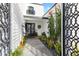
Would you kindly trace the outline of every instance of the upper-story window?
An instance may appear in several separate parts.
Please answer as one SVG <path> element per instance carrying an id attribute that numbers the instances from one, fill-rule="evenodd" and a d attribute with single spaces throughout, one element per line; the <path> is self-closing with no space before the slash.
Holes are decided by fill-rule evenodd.
<path id="1" fill-rule="evenodd" d="M 28 10 L 26 12 L 27 14 L 31 14 L 35 15 L 35 12 L 34 7 L 30 6 L 28 6 Z"/>

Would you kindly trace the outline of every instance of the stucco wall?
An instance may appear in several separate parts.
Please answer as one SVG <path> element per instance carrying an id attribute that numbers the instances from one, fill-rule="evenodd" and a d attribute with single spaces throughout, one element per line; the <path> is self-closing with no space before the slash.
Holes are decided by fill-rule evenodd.
<path id="1" fill-rule="evenodd" d="M 23 15 L 33 16 L 37 16 L 42 17 L 44 13 L 44 9 L 42 5 L 38 5 L 29 3 L 30 4 L 26 3 L 20 3 L 18 4 Z M 30 6 L 34 7 L 35 13 L 35 15 L 31 15 L 26 13 L 26 11 L 28 8 L 28 6 Z"/>
<path id="2" fill-rule="evenodd" d="M 41 33 L 45 32 L 48 37 L 48 22 L 47 24 L 48 20 L 44 19 L 46 20 L 40 19 L 39 20 L 39 21 L 32 19 L 34 20 L 26 20 L 27 23 L 35 23 L 35 30 L 38 34 L 40 37 Z M 41 25 L 41 28 L 39 29 L 38 30 L 38 25 Z"/>
<path id="3" fill-rule="evenodd" d="M 28 23 L 35 23 L 35 31 L 39 34 L 37 35 L 41 35 L 41 34 L 43 31 L 43 22 L 42 21 L 38 21 L 32 20 L 30 21 L 25 21 Z M 41 25 L 41 29 L 38 29 L 38 25 Z"/>
<path id="4" fill-rule="evenodd" d="M 43 30 L 46 34 L 48 38 L 49 34 L 48 23 L 49 20 L 47 19 L 43 19 Z"/>
<path id="5" fill-rule="evenodd" d="M 24 15 L 29 16 L 39 17 L 40 19 L 36 19 L 36 21 L 34 18 L 30 19 L 27 20 L 31 20 L 26 22 L 31 23 L 35 23 L 36 24 L 35 29 L 35 31 L 39 34 L 37 35 L 41 35 L 42 32 L 46 32 L 46 34 L 48 30 L 47 26 L 47 22 L 46 24 L 47 20 L 46 22 L 45 20 L 41 19 L 42 17 L 44 13 L 43 8 L 43 6 L 42 5 L 28 4 L 23 4 L 25 3 L 21 4 L 23 3 L 18 4 L 16 3 L 12 3 L 11 6 L 11 50 L 14 51 L 16 49 L 20 42 L 23 35 L 22 34 L 23 29 L 22 31 L 22 25 L 25 24 L 25 19 L 23 17 Z M 30 15 L 26 14 L 26 9 L 27 11 L 28 6 L 33 6 L 35 10 L 35 15 Z M 38 29 L 38 25 L 41 25 L 41 29 Z"/>

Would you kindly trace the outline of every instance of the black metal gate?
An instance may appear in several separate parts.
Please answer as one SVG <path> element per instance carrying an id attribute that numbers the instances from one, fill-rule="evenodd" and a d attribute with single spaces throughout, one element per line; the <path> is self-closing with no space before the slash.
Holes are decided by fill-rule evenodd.
<path id="1" fill-rule="evenodd" d="M 63 26 L 63 32 L 64 30 L 63 34 L 64 32 L 63 38 L 64 36 L 63 43 L 64 43 L 63 45 L 64 49 L 63 47 L 64 51 L 63 52 L 65 53 L 63 53 L 66 57 L 67 55 L 70 56 L 74 56 L 72 55 L 77 56 L 79 55 L 79 4 L 77 3 L 64 3 L 63 6 L 63 23 L 64 21 Z"/>
<path id="2" fill-rule="evenodd" d="M 8 3 L 0 3 L 0 56 L 5 56 L 9 55 L 10 49 L 10 4 Z"/>

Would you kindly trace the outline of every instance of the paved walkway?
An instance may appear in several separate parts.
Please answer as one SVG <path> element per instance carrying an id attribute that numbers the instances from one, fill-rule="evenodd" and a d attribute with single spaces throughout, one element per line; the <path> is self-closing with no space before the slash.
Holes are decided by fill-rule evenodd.
<path id="1" fill-rule="evenodd" d="M 43 45 L 45 44 L 42 44 L 42 43 L 39 39 L 35 38 L 30 38 L 32 39 L 28 39 L 26 43 L 25 47 L 23 51 L 23 56 L 52 56 L 52 55 L 48 49 L 48 48 Z"/>

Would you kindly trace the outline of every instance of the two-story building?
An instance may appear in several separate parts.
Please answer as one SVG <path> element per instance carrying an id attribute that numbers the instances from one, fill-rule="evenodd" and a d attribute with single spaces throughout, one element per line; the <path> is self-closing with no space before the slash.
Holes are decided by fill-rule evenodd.
<path id="1" fill-rule="evenodd" d="M 27 33 L 31 35 L 34 35 L 36 33 L 39 37 L 44 31 L 48 37 L 49 36 L 48 21 L 49 16 L 50 18 L 50 14 L 49 14 L 52 10 L 52 15 L 53 13 L 55 17 L 55 7 L 58 8 L 60 8 L 60 4 L 54 4 L 45 14 L 44 11 L 44 7 L 42 3 L 32 3 L 28 4 L 24 3 L 23 4 L 21 3 L 17 4 L 16 2 L 15 4 L 11 4 L 11 28 L 12 26 L 11 31 L 11 46 L 12 50 L 16 50 L 15 49 L 18 45 L 19 44 L 22 37 L 24 35 Z"/>
<path id="2" fill-rule="evenodd" d="M 1 3 L 0 4 L 0 53 L 1 51 L 0 55 L 9 55 L 7 54 L 10 50 L 14 51 L 20 43 L 23 36 L 28 33 L 28 34 L 32 35 L 37 34 L 39 37 L 44 31 L 48 37 L 49 35 L 48 22 L 49 14 L 48 16 L 49 12 L 50 11 L 54 9 L 52 6 L 50 10 L 45 13 L 44 12 L 44 7 L 42 3 L 28 3 L 30 4 L 25 3 L 21 4 L 23 3 L 14 3 L 8 4 L 10 3 L 3 3 L 5 4 Z M 55 3 L 54 7 L 56 5 Z"/>

